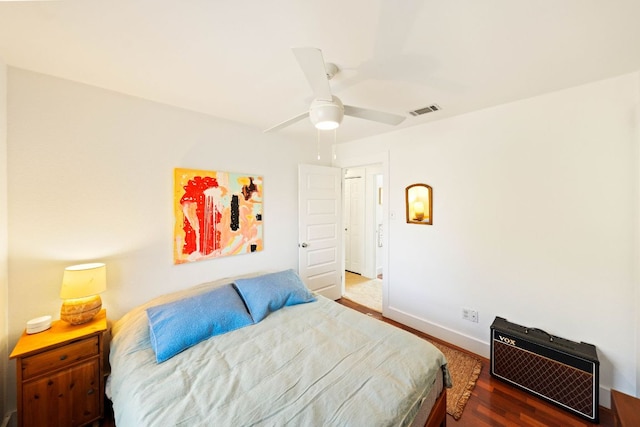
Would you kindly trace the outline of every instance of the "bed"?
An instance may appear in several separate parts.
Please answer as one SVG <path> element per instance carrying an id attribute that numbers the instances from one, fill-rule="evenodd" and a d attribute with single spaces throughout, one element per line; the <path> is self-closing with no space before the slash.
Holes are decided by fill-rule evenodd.
<path id="1" fill-rule="evenodd" d="M 217 281 L 159 297 L 133 309 L 113 324 L 109 356 L 111 368 L 106 387 L 107 396 L 112 400 L 116 426 L 321 426 L 444 426 L 446 422 L 446 388 L 451 385 L 444 355 L 431 344 L 405 331 L 365 315 L 304 289 L 295 289 L 306 295 L 307 301 L 293 299 L 286 287 L 304 287 L 294 271 L 279 272 Z M 237 324 L 225 307 L 235 304 L 234 293 L 240 297 L 241 309 L 249 313 L 249 324 Z M 217 317 L 209 322 L 204 336 L 172 349 L 210 316 Z M 228 331 L 220 331 L 211 325 L 215 323 L 232 323 Z"/>

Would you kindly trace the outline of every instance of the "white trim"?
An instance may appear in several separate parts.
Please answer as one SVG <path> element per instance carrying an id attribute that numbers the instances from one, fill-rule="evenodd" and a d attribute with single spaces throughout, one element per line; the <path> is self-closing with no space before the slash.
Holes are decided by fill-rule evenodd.
<path id="1" fill-rule="evenodd" d="M 393 307 L 388 307 L 385 316 L 393 320 L 415 329 L 451 344 L 465 349 L 482 357 L 489 359 L 490 355 L 490 350 L 489 341 L 485 342 L 443 326 L 426 320 Z"/>

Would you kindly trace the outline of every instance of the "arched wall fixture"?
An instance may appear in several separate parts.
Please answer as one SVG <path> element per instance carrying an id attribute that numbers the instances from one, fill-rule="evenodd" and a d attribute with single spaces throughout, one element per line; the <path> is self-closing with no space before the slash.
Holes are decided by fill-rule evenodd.
<path id="1" fill-rule="evenodd" d="M 432 225 L 433 223 L 432 187 L 425 184 L 416 183 L 406 187 L 406 217 L 407 223 L 417 224 Z"/>

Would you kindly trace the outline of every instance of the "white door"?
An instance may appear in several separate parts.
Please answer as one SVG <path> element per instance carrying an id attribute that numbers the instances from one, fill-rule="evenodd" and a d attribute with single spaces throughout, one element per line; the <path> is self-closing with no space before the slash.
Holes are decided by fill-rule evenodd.
<path id="1" fill-rule="evenodd" d="M 350 251 L 351 243 L 351 239 L 349 223 L 350 211 L 350 205 L 349 201 L 351 196 L 350 193 L 350 189 L 349 180 L 345 179 L 343 182 L 343 217 L 344 233 L 343 238 L 344 246 L 343 244 L 344 260 L 345 270 L 349 271 L 353 271 L 351 265 L 351 255 Z"/>
<path id="2" fill-rule="evenodd" d="M 299 274 L 309 289 L 331 299 L 339 299 L 342 295 L 341 213 L 341 169 L 323 166 L 311 165 L 299 165 L 298 187 L 299 209 Z"/>
<path id="3" fill-rule="evenodd" d="M 364 270 L 365 242 L 365 187 L 364 170 L 356 170 L 358 175 L 345 177 L 345 198 L 344 202 L 345 216 L 345 269 L 354 273 L 363 274 Z"/>

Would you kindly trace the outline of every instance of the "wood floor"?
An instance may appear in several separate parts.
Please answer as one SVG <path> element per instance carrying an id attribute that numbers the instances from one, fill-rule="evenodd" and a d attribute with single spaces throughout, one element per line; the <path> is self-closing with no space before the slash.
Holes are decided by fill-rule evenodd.
<path id="1" fill-rule="evenodd" d="M 481 374 L 461 418 L 457 421 L 447 414 L 447 426 L 452 427 L 483 427 L 487 426 L 530 427 L 587 427 L 591 426 L 614 427 L 613 414 L 606 408 L 600 408 L 600 424 L 594 424 L 577 417 L 565 411 L 491 377 L 489 373 L 489 359 L 481 358 L 483 366 Z M 383 317 L 380 313 L 345 299 L 336 301 L 346 306 L 406 330 L 420 337 L 440 342 L 465 352 L 466 350 L 456 347 L 389 319 Z M 101 424 L 104 427 L 115 427 L 110 403 L 107 399 L 105 406 L 105 418 Z"/>

